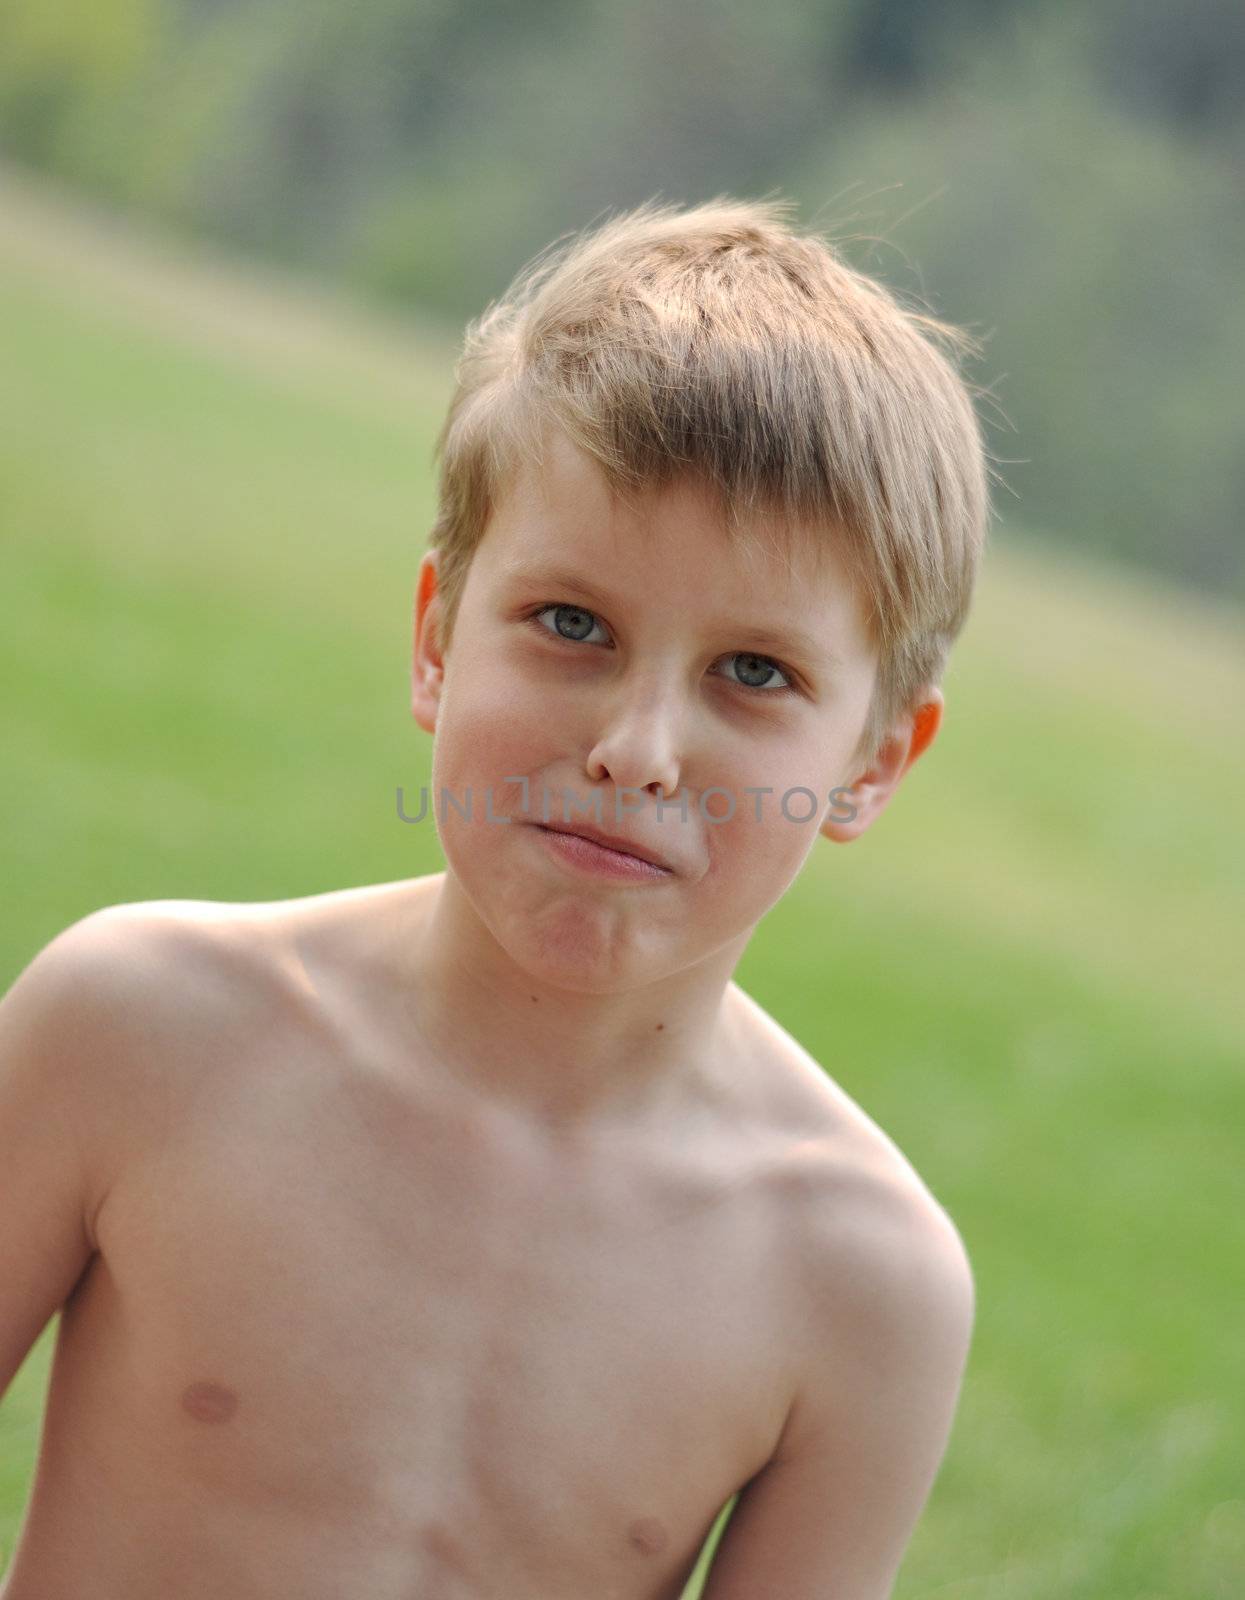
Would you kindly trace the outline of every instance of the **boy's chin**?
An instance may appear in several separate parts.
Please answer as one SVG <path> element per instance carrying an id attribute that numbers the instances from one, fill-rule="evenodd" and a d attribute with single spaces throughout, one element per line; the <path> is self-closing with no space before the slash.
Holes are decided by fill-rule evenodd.
<path id="1" fill-rule="evenodd" d="M 634 919 L 605 914 L 600 906 L 578 904 L 567 901 L 498 930 L 511 959 L 532 979 L 544 985 L 583 995 L 623 994 L 668 976 L 677 961 L 677 952 L 661 947 L 651 938 L 651 929 L 638 928 Z"/>
<path id="2" fill-rule="evenodd" d="M 665 978 L 688 962 L 689 955 L 658 935 L 650 914 L 634 901 L 630 904 L 562 885 L 509 879 L 505 890 L 499 889 L 499 880 L 464 864 L 464 874 L 455 873 L 452 861 L 449 868 L 488 934 L 517 970 L 536 984 L 585 995 L 622 994 Z"/>

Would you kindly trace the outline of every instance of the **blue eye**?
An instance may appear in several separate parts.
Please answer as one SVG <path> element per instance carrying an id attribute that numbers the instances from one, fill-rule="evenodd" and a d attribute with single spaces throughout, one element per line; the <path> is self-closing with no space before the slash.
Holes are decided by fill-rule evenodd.
<path id="1" fill-rule="evenodd" d="M 539 625 L 547 632 L 555 632 L 556 636 L 572 642 L 583 642 L 596 621 L 594 614 L 582 608 L 568 604 L 551 603 L 542 607 L 532 618 L 537 622 L 547 611 L 556 613 L 554 627 L 549 629 L 542 621 Z"/>
<path id="2" fill-rule="evenodd" d="M 745 672 L 762 674 L 762 682 L 751 682 L 746 678 L 732 680 L 741 683 L 742 687 L 763 692 L 773 693 L 792 686 L 781 668 L 767 657 L 751 653 L 737 652 L 731 656 L 724 658 L 729 661 L 746 663 Z M 772 676 L 775 672 L 783 681 L 776 685 L 772 682 Z"/>
<path id="3" fill-rule="evenodd" d="M 550 602 L 529 615 L 530 620 L 545 632 L 568 642 L 599 642 L 588 639 L 594 628 L 602 626 L 593 612 L 573 604 Z M 750 693 L 771 695 L 795 689 L 783 668 L 767 657 L 752 652 L 732 652 L 722 660 L 745 663 L 743 671 L 750 675 L 760 675 L 761 682 L 749 681 L 747 677 L 727 677 L 728 681 Z M 552 627 L 542 619 L 550 612 L 555 613 Z M 773 681 L 775 673 L 782 681 L 777 683 Z"/>

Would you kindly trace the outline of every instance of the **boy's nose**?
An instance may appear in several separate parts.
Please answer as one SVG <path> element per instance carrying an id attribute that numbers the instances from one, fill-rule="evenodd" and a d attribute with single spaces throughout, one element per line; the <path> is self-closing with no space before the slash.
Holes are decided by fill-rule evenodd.
<path id="1" fill-rule="evenodd" d="M 657 795 L 670 800 L 676 795 L 680 781 L 679 741 L 682 716 L 672 700 L 652 695 L 632 697 L 625 705 L 616 706 L 588 755 L 585 768 L 590 781 L 596 784 L 608 779 L 617 787 L 638 790 L 655 789 Z"/>

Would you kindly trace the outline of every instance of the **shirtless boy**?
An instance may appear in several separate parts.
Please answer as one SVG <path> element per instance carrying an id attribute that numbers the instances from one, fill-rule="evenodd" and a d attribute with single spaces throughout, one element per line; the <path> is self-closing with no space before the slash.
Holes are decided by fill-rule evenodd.
<path id="1" fill-rule="evenodd" d="M 731 978 L 757 924 L 795 878 L 818 838 L 847 843 L 872 824 L 939 727 L 945 657 L 965 618 L 989 512 L 985 454 L 970 392 L 952 357 L 966 336 L 909 309 L 792 225 L 784 202 L 641 207 L 548 254 L 470 329 L 439 451 L 441 501 L 414 602 L 413 716 L 434 738 L 430 802 L 447 864 L 440 874 L 270 904 L 142 903 L 105 908 L 71 925 L 35 957 L 0 1006 L 0 1392 L 54 1312 L 61 1313 L 37 1469 L 3 1600 L 678 1600 L 716 1513 L 740 1492 L 704 1591 L 710 1600 L 885 1600 L 945 1452 L 972 1332 L 973 1281 L 957 1228 L 893 1142 Z"/>

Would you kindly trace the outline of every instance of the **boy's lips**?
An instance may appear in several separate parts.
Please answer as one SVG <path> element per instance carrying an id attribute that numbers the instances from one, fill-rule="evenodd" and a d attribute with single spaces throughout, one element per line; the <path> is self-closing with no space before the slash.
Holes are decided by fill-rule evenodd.
<path id="1" fill-rule="evenodd" d="M 574 835 L 604 847 L 639 859 L 668 872 L 673 872 L 673 867 L 657 852 L 635 841 L 609 834 L 588 824 L 539 823 L 535 825 L 547 831 Z"/>

